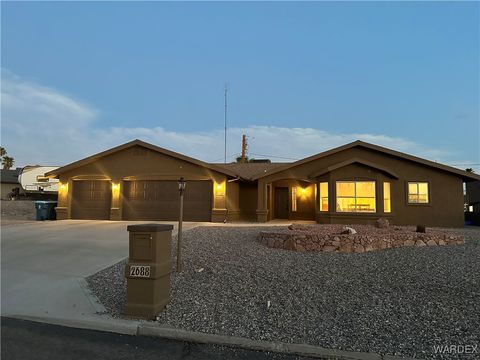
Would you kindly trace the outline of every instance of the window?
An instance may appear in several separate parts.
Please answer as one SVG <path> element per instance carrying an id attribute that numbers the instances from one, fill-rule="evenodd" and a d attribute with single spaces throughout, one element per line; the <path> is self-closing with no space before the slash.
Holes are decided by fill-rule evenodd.
<path id="1" fill-rule="evenodd" d="M 297 211 L 297 188 L 298 187 L 294 186 L 292 188 L 292 202 L 291 200 L 292 207 L 292 211 Z"/>
<path id="2" fill-rule="evenodd" d="M 320 204 L 319 203 L 320 211 L 326 211 L 330 210 L 328 208 L 328 182 L 322 182 L 319 184 L 320 190 L 320 194 L 319 198 Z"/>
<path id="3" fill-rule="evenodd" d="M 408 203 L 417 204 L 417 203 L 422 204 L 424 204 L 429 203 L 428 184 L 427 182 L 408 182 Z"/>
<path id="4" fill-rule="evenodd" d="M 336 197 L 337 201 L 336 208 L 338 212 L 375 212 L 375 181 L 336 181 Z"/>
<path id="5" fill-rule="evenodd" d="M 383 185 L 383 195 L 384 209 L 384 213 L 390 213 L 391 211 L 391 193 L 390 182 L 384 182 Z"/>

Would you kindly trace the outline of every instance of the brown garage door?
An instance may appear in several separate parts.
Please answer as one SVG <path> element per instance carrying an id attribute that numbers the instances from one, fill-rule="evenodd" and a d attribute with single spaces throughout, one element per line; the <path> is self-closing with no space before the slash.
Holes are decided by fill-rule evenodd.
<path id="1" fill-rule="evenodd" d="M 161 220 L 174 221 L 178 220 L 179 212 L 179 194 L 177 181 L 163 181 L 144 180 L 140 181 L 124 181 L 124 188 L 123 219 L 128 220 Z M 184 221 L 211 221 L 212 195 L 212 181 L 187 181 L 186 189 L 184 195 Z"/>
<path id="2" fill-rule="evenodd" d="M 72 214 L 72 219 L 85 219 L 106 220 L 110 219 L 111 195 L 111 185 L 110 181 L 90 180 L 73 181 L 72 206 L 71 204 Z"/>

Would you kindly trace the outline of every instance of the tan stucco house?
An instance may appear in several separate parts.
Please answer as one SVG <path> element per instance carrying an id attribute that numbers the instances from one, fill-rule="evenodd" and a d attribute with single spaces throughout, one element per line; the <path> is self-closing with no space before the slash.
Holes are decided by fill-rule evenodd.
<path id="1" fill-rule="evenodd" d="M 130 142 L 59 168 L 45 175 L 60 179 L 57 213 L 57 219 L 154 220 L 177 220 L 179 211 L 177 180 L 182 176 L 186 181 L 184 220 L 189 221 L 228 221 L 243 220 L 263 222 L 275 219 L 314 220 L 319 223 L 372 223 L 380 217 L 389 219 L 392 224 L 424 224 L 430 226 L 460 227 L 464 225 L 463 205 L 463 182 L 480 180 L 478 175 L 361 141 L 356 141 L 292 163 L 247 163 L 215 164 L 207 163 L 137 140 Z"/>

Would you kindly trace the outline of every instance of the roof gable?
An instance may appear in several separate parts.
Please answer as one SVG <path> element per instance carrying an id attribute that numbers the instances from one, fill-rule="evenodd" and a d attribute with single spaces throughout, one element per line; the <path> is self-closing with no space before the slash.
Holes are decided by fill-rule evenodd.
<path id="1" fill-rule="evenodd" d="M 388 168 L 370 161 L 365 160 L 357 158 L 353 158 L 348 160 L 347 160 L 325 168 L 320 171 L 313 173 L 309 175 L 310 178 L 314 178 L 324 174 L 344 167 L 353 164 L 359 164 L 373 168 L 381 171 L 389 175 L 394 178 L 398 179 L 399 178 L 397 174 Z"/>
<path id="2" fill-rule="evenodd" d="M 345 150 L 356 147 L 363 147 L 378 152 L 413 162 L 419 164 L 458 175 L 464 180 L 469 181 L 480 180 L 480 176 L 475 174 L 471 173 L 452 167 L 414 156 L 369 143 L 358 140 L 351 143 L 335 148 L 314 155 L 275 169 L 274 170 L 264 174 L 260 174 L 254 177 L 253 180 L 257 180 L 263 177 L 281 172 L 288 169 L 332 155 Z"/>
<path id="3" fill-rule="evenodd" d="M 132 141 L 82 159 L 46 173 L 45 175 L 49 177 L 57 177 L 58 175 L 79 167 L 86 165 L 107 156 L 135 146 L 140 146 L 153 151 L 181 160 L 221 173 L 229 176 L 236 177 L 235 173 L 227 169 L 222 168 L 215 165 L 206 163 L 200 160 L 193 158 L 156 146 L 137 139 Z"/>

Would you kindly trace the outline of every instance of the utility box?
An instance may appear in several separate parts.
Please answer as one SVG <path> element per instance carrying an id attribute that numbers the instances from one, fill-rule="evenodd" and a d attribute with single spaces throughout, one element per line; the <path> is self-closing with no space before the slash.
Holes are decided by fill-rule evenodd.
<path id="1" fill-rule="evenodd" d="M 126 227 L 129 232 L 129 257 L 128 262 L 125 268 L 125 275 L 127 279 L 127 294 L 126 305 L 124 311 L 125 315 L 138 318 L 150 319 L 154 319 L 170 301 L 170 274 L 172 270 L 171 247 L 171 238 L 173 225 L 155 224 L 145 224 L 141 225 L 130 225 Z"/>

